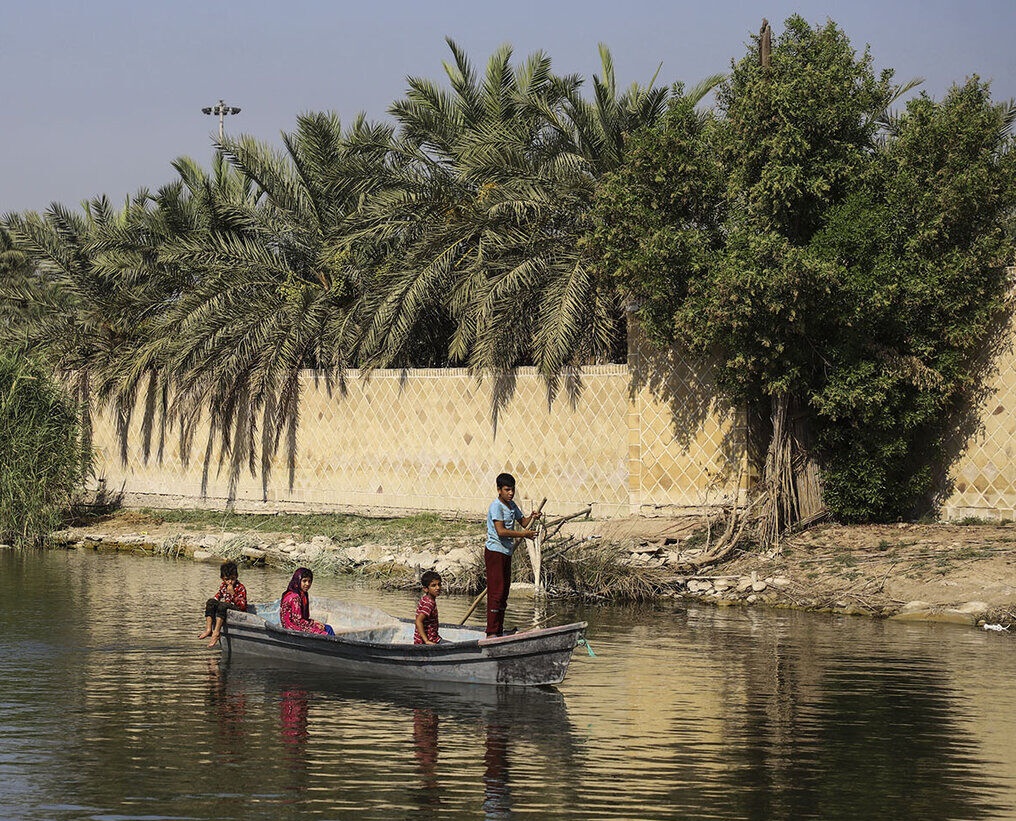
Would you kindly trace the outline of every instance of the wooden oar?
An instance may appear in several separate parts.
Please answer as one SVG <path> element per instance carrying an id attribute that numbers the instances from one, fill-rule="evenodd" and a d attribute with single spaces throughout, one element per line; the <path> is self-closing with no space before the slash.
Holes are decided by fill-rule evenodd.
<path id="1" fill-rule="evenodd" d="M 485 586 L 483 590 L 476 597 L 468 610 L 461 620 L 460 625 L 465 624 L 466 620 L 470 617 L 479 604 L 487 594 L 487 587 Z M 541 513 L 547 499 L 544 497 L 534 513 Z M 514 541 L 513 550 L 523 542 L 525 538 L 518 538 Z M 532 525 L 532 519 L 529 524 Z"/>

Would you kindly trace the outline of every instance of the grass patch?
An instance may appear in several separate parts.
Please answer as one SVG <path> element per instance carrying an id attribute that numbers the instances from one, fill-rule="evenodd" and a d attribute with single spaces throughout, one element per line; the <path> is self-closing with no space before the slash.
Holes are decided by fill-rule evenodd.
<path id="1" fill-rule="evenodd" d="M 850 548 L 844 547 L 838 547 L 833 549 L 829 558 L 829 566 L 836 568 L 844 568 L 856 566 L 859 560 L 856 554 Z"/>
<path id="2" fill-rule="evenodd" d="M 997 553 L 993 548 L 986 546 L 969 546 L 958 549 L 953 555 L 954 558 L 960 560 L 991 558 Z"/>
<path id="3" fill-rule="evenodd" d="M 980 525 L 1003 526 L 1007 523 L 997 519 L 983 517 L 967 516 L 949 523 L 960 526 L 976 526 Z"/>
<path id="4" fill-rule="evenodd" d="M 153 550 L 153 555 L 164 556 L 171 558 L 178 558 L 184 554 L 186 543 L 178 534 L 165 540 Z"/>
<path id="5" fill-rule="evenodd" d="M 437 539 L 449 536 L 475 536 L 480 540 L 482 533 L 482 522 L 463 519 L 445 519 L 436 514 L 426 513 L 397 517 L 372 517 L 349 514 L 256 514 L 194 509 L 143 509 L 135 511 L 125 511 L 114 515 L 114 520 L 135 525 L 175 524 L 186 530 L 204 531 L 213 530 L 283 534 L 303 538 L 326 536 L 337 542 L 385 541 Z"/>

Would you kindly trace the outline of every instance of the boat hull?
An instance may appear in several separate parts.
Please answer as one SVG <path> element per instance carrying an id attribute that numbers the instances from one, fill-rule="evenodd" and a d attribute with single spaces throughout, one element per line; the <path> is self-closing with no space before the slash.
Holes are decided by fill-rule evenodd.
<path id="1" fill-rule="evenodd" d="M 442 626 L 442 635 L 454 634 L 456 639 L 435 645 L 416 645 L 404 640 L 412 635 L 412 622 L 396 620 L 374 628 L 357 627 L 335 636 L 317 635 L 285 629 L 255 614 L 230 611 L 221 638 L 223 652 L 231 658 L 252 657 L 283 665 L 305 665 L 363 676 L 519 686 L 539 686 L 559 684 L 566 675 L 572 653 L 587 625 L 583 622 L 487 639 L 481 631 L 450 625 Z M 401 637 L 401 641 L 386 640 L 394 633 Z"/>

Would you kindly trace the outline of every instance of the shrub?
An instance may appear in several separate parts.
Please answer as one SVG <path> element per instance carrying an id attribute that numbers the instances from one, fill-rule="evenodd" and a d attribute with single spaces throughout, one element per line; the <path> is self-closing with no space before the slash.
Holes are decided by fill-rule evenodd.
<path id="1" fill-rule="evenodd" d="M 20 546 L 40 544 L 49 532 L 59 525 L 61 513 L 69 506 L 72 495 L 81 485 L 91 468 L 91 455 L 82 443 L 76 406 L 50 376 L 37 365 L 22 358 L 0 353 L 0 461 L 0 536 L 4 541 Z"/>

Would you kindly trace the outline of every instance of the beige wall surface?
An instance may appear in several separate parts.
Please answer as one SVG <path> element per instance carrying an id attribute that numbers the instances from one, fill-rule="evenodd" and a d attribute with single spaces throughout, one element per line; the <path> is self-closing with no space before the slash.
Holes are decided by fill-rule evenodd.
<path id="1" fill-rule="evenodd" d="M 983 386 L 968 418 L 955 433 L 953 447 L 955 458 L 949 469 L 941 512 L 942 519 L 953 520 L 971 517 L 1009 521 L 1016 519 L 1016 370 L 1016 353 L 1013 349 L 1013 342 L 1016 338 L 1016 326 L 1011 322 L 1001 335 L 1002 344 L 989 346 L 995 354 L 983 363 Z"/>
<path id="2" fill-rule="evenodd" d="M 516 475 L 523 504 L 548 497 L 548 513 L 565 514 L 592 505 L 594 517 L 669 514 L 715 505 L 743 495 L 747 485 L 744 416 L 719 402 L 708 368 L 685 360 L 677 351 L 651 355 L 632 344 L 628 364 L 584 367 L 576 391 L 562 387 L 553 398 L 534 369 L 520 369 L 509 392 L 462 369 L 375 371 L 366 378 L 349 372 L 344 391 L 330 391 L 309 372 L 303 379 L 294 483 L 290 489 L 284 455 L 278 453 L 264 491 L 261 478 L 244 471 L 235 494 L 239 508 L 271 510 L 444 511 L 480 516 L 494 494 L 494 476 L 504 470 Z M 982 390 L 965 424 L 956 430 L 941 506 L 942 518 L 1016 519 L 1016 356 L 1011 342 L 985 361 Z M 142 458 L 138 412 L 131 426 L 126 464 L 121 463 L 113 422 L 107 415 L 96 419 L 95 440 L 100 474 L 111 488 L 124 487 L 131 503 L 159 506 L 186 505 L 225 506 L 228 495 L 228 468 L 218 468 L 219 450 L 214 448 L 206 491 L 202 493 L 202 464 L 208 427 L 198 423 L 190 460 L 184 458 L 173 430 L 167 437 L 162 457 Z M 1016 339 L 1016 328 L 1005 329 L 1002 339 Z M 502 396 L 496 415 L 493 396 Z"/>
<path id="3" fill-rule="evenodd" d="M 532 369 L 519 369 L 510 393 L 461 369 L 374 371 L 366 379 L 354 371 L 348 375 L 345 392 L 329 391 L 309 373 L 303 379 L 295 475 L 291 489 L 282 452 L 276 458 L 264 493 L 261 478 L 244 471 L 236 491 L 237 506 L 252 509 L 362 510 L 367 511 L 432 510 L 481 515 L 495 494 L 494 477 L 503 470 L 515 474 L 523 502 L 548 497 L 547 511 L 562 515 L 592 505 L 594 517 L 606 517 L 707 506 L 734 496 L 743 460 L 743 435 L 736 413 L 715 403 L 709 379 L 670 356 L 634 373 L 624 364 L 583 368 L 577 392 L 561 389 L 551 400 L 544 382 Z M 138 413 L 132 423 L 126 464 L 121 463 L 114 427 L 109 417 L 97 418 L 94 438 L 101 474 L 110 488 L 124 487 L 131 502 L 155 505 L 224 505 L 228 495 L 228 467 L 218 468 L 219 450 L 214 451 L 206 492 L 202 497 L 202 465 L 207 428 L 198 423 L 190 460 L 182 457 L 177 437 L 170 431 L 161 457 L 142 458 Z M 504 397 L 495 416 L 492 396 Z"/>

